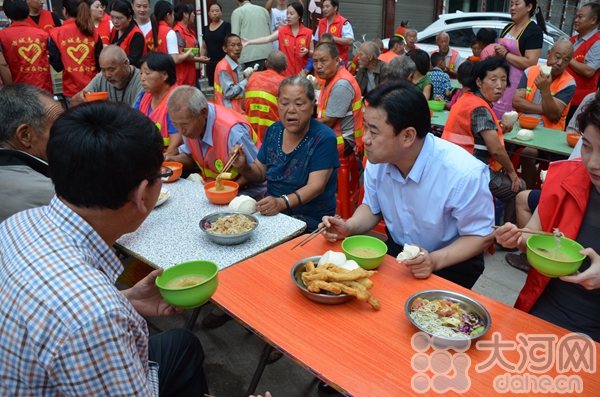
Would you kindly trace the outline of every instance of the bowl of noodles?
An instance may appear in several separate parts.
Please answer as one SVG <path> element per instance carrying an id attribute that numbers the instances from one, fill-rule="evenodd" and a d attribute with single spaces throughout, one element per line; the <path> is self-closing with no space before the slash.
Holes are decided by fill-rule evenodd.
<path id="1" fill-rule="evenodd" d="M 162 274 L 156 278 L 155 282 L 162 296 L 169 304 L 187 309 L 191 309 L 202 305 L 208 301 L 215 292 L 218 286 L 218 265 L 213 262 L 204 260 L 194 260 L 175 265 L 164 270 Z"/>
<path id="2" fill-rule="evenodd" d="M 527 239 L 527 259 L 538 272 L 548 277 L 560 277 L 570 275 L 577 271 L 586 257 L 578 252 L 585 248 L 575 241 L 561 236 L 533 235 Z"/>
<path id="3" fill-rule="evenodd" d="M 213 213 L 202 218 L 199 225 L 202 230 L 212 242 L 222 245 L 234 245 L 242 243 L 249 239 L 258 225 L 258 219 L 254 216 L 248 213 L 228 211 L 230 212 L 223 212 Z"/>
<path id="4" fill-rule="evenodd" d="M 414 294 L 408 298 L 405 304 L 405 313 L 414 326 L 420 330 L 441 340 L 449 341 L 472 340 L 483 336 L 489 329 L 491 325 L 491 318 L 489 313 L 480 303 L 465 295 L 450 291 L 440 290 L 426 290 Z"/>

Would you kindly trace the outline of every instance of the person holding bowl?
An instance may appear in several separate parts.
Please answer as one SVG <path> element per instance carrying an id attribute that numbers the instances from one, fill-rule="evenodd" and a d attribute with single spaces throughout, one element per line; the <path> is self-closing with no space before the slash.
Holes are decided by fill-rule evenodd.
<path id="1" fill-rule="evenodd" d="M 257 158 L 252 164 L 248 164 L 244 152 L 234 162 L 235 168 L 249 181 L 267 181 L 267 190 L 265 198 L 257 202 L 255 209 L 264 215 L 271 216 L 280 213 L 286 213 L 305 221 L 309 232 L 315 230 L 323 216 L 334 216 L 336 208 L 337 169 L 340 165 L 335 134 L 330 128 L 312 118 L 313 107 L 315 96 L 314 87 L 308 79 L 299 75 L 285 78 L 279 89 L 278 99 L 280 120 L 268 128 Z"/>

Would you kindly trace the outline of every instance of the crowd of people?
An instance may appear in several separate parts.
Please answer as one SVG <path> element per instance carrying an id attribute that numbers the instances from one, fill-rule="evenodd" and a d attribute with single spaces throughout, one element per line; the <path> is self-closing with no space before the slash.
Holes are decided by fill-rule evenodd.
<path id="1" fill-rule="evenodd" d="M 598 309 L 600 285 L 600 211 L 600 4 L 586 3 L 576 13 L 573 38 L 556 41 L 546 55 L 541 53 L 545 23 L 536 0 L 511 0 L 511 20 L 498 39 L 491 29 L 480 29 L 472 44 L 473 56 L 463 60 L 445 31 L 439 34 L 431 54 L 417 47 L 418 32 L 404 19 L 386 49 L 380 39 L 364 42 L 353 55 L 354 33 L 351 23 L 341 15 L 339 0 L 323 0 L 320 23 L 312 29 L 304 25 L 304 1 L 268 0 L 265 7 L 239 0 L 230 22 L 223 21 L 221 4 L 211 4 L 200 44 L 194 32 L 195 10 L 191 4 L 157 1 L 152 8 L 148 0 L 114 1 L 108 10 L 104 0 L 62 0 L 62 20 L 33 1 L 5 0 L 3 6 L 12 26 L 0 31 L 0 196 L 0 279 L 17 280 L 2 284 L 1 330 L 9 334 L 0 359 L 0 389 L 10 394 L 106 394 L 191 395 L 208 393 L 201 342 L 189 331 L 176 329 L 149 338 L 144 316 L 169 315 L 182 312 L 161 299 L 153 280 L 163 271 L 157 269 L 129 290 L 119 292 L 112 286 L 124 267 L 110 248 L 120 236 L 138 229 L 155 205 L 165 171 L 162 161 L 179 161 L 187 172 L 197 172 L 205 183 L 213 181 L 233 154 L 238 152 L 231 173 L 242 193 L 257 199 L 256 210 L 267 217 L 283 213 L 306 222 L 308 233 L 322 226 L 329 241 L 367 232 L 385 221 L 389 256 L 401 253 L 405 244 L 419 246 L 422 255 L 403 263 L 417 279 L 437 275 L 470 289 L 484 271 L 484 251 L 495 242 L 504 249 L 526 251 L 526 236 L 516 227 L 552 231 L 555 227 L 584 246 L 587 258 L 577 274 L 551 280 L 525 264 L 523 255 L 507 254 L 507 262 L 530 273 L 515 307 L 600 342 L 600 323 L 589 315 Z M 502 136 L 513 128 L 504 114 L 513 110 L 536 118 L 545 129 L 576 131 L 582 135 L 570 161 L 530 148 L 507 147 Z M 363 171 L 364 198 L 348 219 L 339 219 L 336 193 L 349 182 L 338 179 L 338 170 L 352 163 Z M 449 111 L 446 125 L 437 137 L 432 131 L 428 100 L 441 100 Z M 199 90 L 199 64 L 204 64 L 207 80 L 214 89 L 214 103 Z M 62 72 L 63 107 L 54 98 L 51 69 Z M 217 327 L 231 319 L 218 309 L 202 320 L 205 327 Z M 538 157 L 551 162 L 543 189 L 538 185 Z M 496 199 L 503 204 L 504 225 L 494 232 Z M 87 102 L 87 94 L 106 91 L 107 101 Z M 517 165 L 508 154 L 517 150 L 525 155 Z M 451 80 L 458 79 L 462 89 L 453 90 Z M 545 55 L 548 71 L 537 63 Z"/>

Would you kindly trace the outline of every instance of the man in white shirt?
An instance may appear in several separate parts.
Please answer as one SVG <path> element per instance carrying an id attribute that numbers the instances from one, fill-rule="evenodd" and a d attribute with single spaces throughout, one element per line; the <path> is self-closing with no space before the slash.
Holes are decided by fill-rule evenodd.
<path id="1" fill-rule="evenodd" d="M 150 17 L 151 9 L 150 0 L 133 0 L 132 5 L 134 12 L 136 16 L 136 21 L 144 36 L 144 38 L 152 28 Z"/>

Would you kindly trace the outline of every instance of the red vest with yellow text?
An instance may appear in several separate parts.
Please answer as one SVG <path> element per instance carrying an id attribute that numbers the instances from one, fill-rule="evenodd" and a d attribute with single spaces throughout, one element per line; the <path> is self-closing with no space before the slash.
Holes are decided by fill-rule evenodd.
<path id="1" fill-rule="evenodd" d="M 504 142 L 502 130 L 496 117 L 492 109 L 485 100 L 470 92 L 463 92 L 462 96 L 453 106 L 448 117 L 442 136 L 442 138 L 458 145 L 467 150 L 470 154 L 474 154 L 475 142 L 473 134 L 471 130 L 471 117 L 472 113 L 476 108 L 483 107 L 487 108 L 492 116 L 497 128 L 497 134 L 502 145 L 504 148 Z M 496 160 L 491 157 L 489 166 L 495 171 L 499 171 L 502 167 Z M 487 147 L 482 147 L 477 150 L 487 150 Z"/>
<path id="2" fill-rule="evenodd" d="M 40 16 L 38 25 L 29 15 L 27 19 L 27 23 L 32 26 L 43 30 L 49 32 L 56 27 L 54 20 L 50 11 L 44 10 L 40 10 Z"/>
<path id="3" fill-rule="evenodd" d="M 451 70 L 455 71 L 457 70 L 456 63 L 457 56 L 459 55 L 459 52 L 453 49 L 450 49 L 451 53 L 450 60 L 448 64 L 446 66 Z M 439 52 L 439 50 L 434 50 L 430 52 L 430 56 L 434 53 Z M 415 48 L 417 48 L 416 45 Z"/>
<path id="4" fill-rule="evenodd" d="M 533 81 L 540 75 L 540 65 L 536 65 L 529 68 L 526 90 L 525 99 L 530 102 L 534 100 L 534 95 L 537 90 L 537 87 Z M 559 120 L 556 124 L 550 120 L 544 115 L 540 115 L 544 123 L 544 127 L 551 129 L 561 130 L 565 130 L 566 124 L 566 116 L 572 103 L 568 103 L 563 110 Z M 568 72 L 563 72 L 558 78 L 552 81 L 550 87 L 552 96 L 553 96 L 574 79 Z"/>
<path id="5" fill-rule="evenodd" d="M 221 71 L 226 71 L 231 77 L 235 84 L 239 82 L 237 77 L 231 68 L 226 58 L 223 58 L 217 65 L 215 69 L 214 76 L 214 88 L 215 102 L 220 105 L 226 106 L 225 101 L 223 95 L 223 90 L 220 81 L 219 76 Z M 245 113 L 242 107 L 243 100 L 243 96 L 237 96 L 229 100 L 232 106 L 231 108 L 237 111 L 242 115 Z"/>
<path id="6" fill-rule="evenodd" d="M 168 50 L 166 36 L 173 29 L 164 21 L 159 21 L 157 29 L 158 29 L 157 39 L 159 44 L 155 45 L 153 35 L 153 30 L 150 30 L 145 37 L 145 41 L 148 51 L 154 51 L 163 53 L 168 54 Z"/>
<path id="7" fill-rule="evenodd" d="M 593 76 L 588 78 L 576 73 L 569 65 L 566 70 L 575 80 L 576 84 L 576 90 L 571 102 L 575 106 L 579 106 L 586 95 L 596 91 L 597 82 L 600 75 L 600 68 L 596 70 Z M 572 59 L 578 62 L 584 63 L 586 54 L 595 42 L 596 43 L 600 38 L 600 32 L 596 32 L 594 35 L 580 45 L 574 53 Z M 574 36 L 570 40 L 574 45 L 577 36 Z"/>
<path id="8" fill-rule="evenodd" d="M 254 72 L 250 77 L 246 89 L 244 103 L 244 107 L 246 111 L 246 117 L 254 130 L 258 135 L 260 141 L 262 142 L 267 128 L 274 123 L 279 120 L 277 98 L 279 87 L 284 77 L 272 69 L 269 69 L 261 72 Z"/>
<path id="9" fill-rule="evenodd" d="M 202 150 L 200 144 L 201 137 L 194 139 L 183 138 L 200 170 L 200 174 L 205 182 L 214 181 L 218 174 L 222 171 L 224 166 L 228 161 L 230 156 L 228 143 L 230 131 L 235 124 L 242 124 L 247 126 L 254 141 L 256 141 L 256 136 L 244 116 L 226 107 L 214 104 L 215 118 L 212 131 L 205 131 L 205 133 L 211 133 L 213 145 L 209 147 L 205 155 L 202 154 Z M 238 171 L 233 166 L 230 171 L 234 180 L 239 176 Z"/>
<path id="10" fill-rule="evenodd" d="M 131 55 L 130 54 L 130 44 L 133 37 L 135 33 L 139 33 L 143 37 L 144 37 L 143 33 L 137 24 L 128 34 L 126 38 L 121 42 L 119 46 L 124 50 L 127 56 Z M 117 29 L 113 28 L 110 35 L 110 43 L 114 43 L 117 35 Z M 142 55 L 146 54 L 147 50 L 146 46 L 144 46 Z"/>
<path id="11" fill-rule="evenodd" d="M 0 30 L 0 42 L 13 79 L 13 83 L 26 83 L 43 89 L 50 93 L 53 93 L 50 64 L 49 66 L 47 44 L 49 36 L 47 32 L 41 29 L 32 27 L 27 22 L 13 22 L 10 27 Z"/>
<path id="12" fill-rule="evenodd" d="M 589 174 L 581 160 L 582 159 L 559 161 L 550 163 L 548 171 L 548 177 L 545 181 L 537 210 L 543 231 L 552 232 L 554 228 L 558 228 L 567 238 L 576 239 L 588 205 L 590 190 L 594 188 L 591 183 Z M 545 288 L 550 279 L 540 274 L 535 268 L 531 268 L 528 274 L 526 282 L 521 291 L 515 304 L 515 308 L 529 312 Z"/>
<path id="13" fill-rule="evenodd" d="M 171 87 L 169 91 L 161 100 L 157 106 L 150 111 L 153 95 L 149 93 L 144 93 L 140 102 L 139 109 L 142 113 L 149 117 L 156 125 L 160 131 L 163 138 L 164 147 L 168 147 L 170 143 L 170 137 L 168 127 L 167 114 L 168 116 L 167 100 L 174 89 L 179 86 L 176 84 Z"/>
<path id="14" fill-rule="evenodd" d="M 97 28 L 96 26 L 96 32 L 100 37 L 103 44 L 104 45 L 108 45 L 110 41 L 111 32 L 110 25 L 109 21 L 107 21 L 103 19 L 99 23 Z"/>
<path id="15" fill-rule="evenodd" d="M 342 30 L 343 25 L 349 20 L 343 17 L 338 13 L 331 24 L 329 26 L 329 30 L 327 27 L 327 18 L 323 18 L 319 21 L 318 28 L 319 36 L 325 33 L 329 33 L 335 37 L 341 38 Z M 347 46 L 337 44 L 335 44 L 338 49 L 341 58 L 344 62 L 347 68 L 348 62 L 348 57 L 349 47 Z"/>
<path id="16" fill-rule="evenodd" d="M 287 59 L 287 68 L 283 73 L 284 77 L 293 76 L 299 74 L 308 62 L 309 56 L 304 57 L 300 55 L 301 48 L 309 48 L 313 34 L 312 30 L 300 23 L 298 33 L 295 37 L 289 24 L 278 29 L 279 50 L 285 54 Z"/>
<path id="17" fill-rule="evenodd" d="M 102 45 L 99 41 L 99 36 L 91 37 L 84 35 L 79 29 L 75 23 L 75 19 L 68 19 L 61 27 L 53 29 L 50 34 L 60 53 L 62 62 L 64 67 L 62 79 L 63 81 L 63 94 L 68 97 L 73 96 L 85 88 L 98 72 L 96 65 L 95 52 L 96 45 Z"/>
<path id="18" fill-rule="evenodd" d="M 340 67 L 338 71 L 331 81 L 321 90 L 317 106 L 317 121 L 326 116 L 327 103 L 333 87 L 337 81 L 343 79 L 349 81 L 355 92 L 352 104 L 351 113 L 354 120 L 354 136 L 357 149 L 359 153 L 362 152 L 363 116 L 361 91 L 355 79 L 344 67 Z M 340 158 L 342 158 L 344 153 L 344 144 L 343 133 L 341 127 L 341 119 L 338 119 L 332 128 L 336 134 L 337 138 L 337 147 Z"/>
<path id="19" fill-rule="evenodd" d="M 196 86 L 196 68 L 194 62 L 181 62 L 176 65 L 177 83 L 180 85 L 185 85 Z M 196 39 L 192 32 L 185 27 L 181 22 L 177 22 L 173 29 L 177 34 L 178 32 L 184 42 L 183 48 L 179 48 L 181 54 L 183 49 L 184 48 L 197 48 Z"/>

